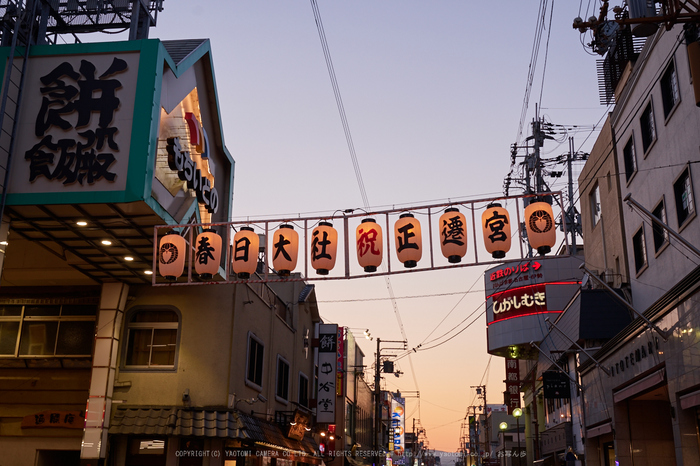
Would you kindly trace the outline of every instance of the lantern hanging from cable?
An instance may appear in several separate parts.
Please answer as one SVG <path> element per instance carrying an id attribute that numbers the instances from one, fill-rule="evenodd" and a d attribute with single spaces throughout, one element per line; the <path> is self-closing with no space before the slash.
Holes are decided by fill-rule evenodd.
<path id="1" fill-rule="evenodd" d="M 195 270 L 203 279 L 210 279 L 218 272 L 222 253 L 222 237 L 216 233 L 214 229 L 209 228 L 203 230 L 196 238 L 194 248 L 195 248 L 194 265 Z"/>
<path id="2" fill-rule="evenodd" d="M 552 207 L 549 203 L 536 200 L 527 206 L 524 213 L 527 232 L 528 240 L 532 248 L 537 250 L 540 256 L 550 252 L 552 247 L 556 244 L 556 231 Z"/>
<path id="3" fill-rule="evenodd" d="M 418 262 L 422 256 L 422 240 L 420 223 L 411 213 L 401 214 L 395 225 L 394 230 L 397 256 L 400 262 L 402 262 L 406 268 L 411 268 L 416 267 Z"/>
<path id="4" fill-rule="evenodd" d="M 311 254 L 311 265 L 316 270 L 319 275 L 328 275 L 329 271 L 335 266 L 337 256 L 338 234 L 330 222 L 323 221 L 312 231 Z"/>
<path id="5" fill-rule="evenodd" d="M 362 220 L 361 224 L 356 228 L 356 246 L 358 262 L 363 268 L 365 272 L 375 272 L 382 261 L 383 249 L 383 236 L 381 227 L 377 224 L 375 220 L 371 218 L 367 218 Z"/>
<path id="6" fill-rule="evenodd" d="M 169 280 L 175 280 L 183 274 L 186 254 L 186 240 L 176 232 L 172 231 L 161 237 L 159 242 L 158 263 L 159 274 Z"/>
<path id="7" fill-rule="evenodd" d="M 511 232 L 509 214 L 507 210 L 502 207 L 500 203 L 490 203 L 482 215 L 482 225 L 483 237 L 486 250 L 496 259 L 504 258 L 511 246 Z"/>
<path id="8" fill-rule="evenodd" d="M 232 269 L 239 279 L 248 279 L 252 274 L 256 272 L 258 260 L 258 255 L 260 238 L 251 227 L 244 226 L 234 235 L 233 244 Z"/>
<path id="9" fill-rule="evenodd" d="M 439 220 L 440 230 L 440 243 L 442 254 L 447 258 L 449 263 L 459 263 L 466 253 L 467 247 L 466 217 L 456 208 L 447 208 Z"/>
<path id="10" fill-rule="evenodd" d="M 297 261 L 299 241 L 298 234 L 290 224 L 282 224 L 274 234 L 272 243 L 273 253 L 273 267 L 277 272 L 277 274 L 284 277 L 289 276 L 296 266 Z"/>

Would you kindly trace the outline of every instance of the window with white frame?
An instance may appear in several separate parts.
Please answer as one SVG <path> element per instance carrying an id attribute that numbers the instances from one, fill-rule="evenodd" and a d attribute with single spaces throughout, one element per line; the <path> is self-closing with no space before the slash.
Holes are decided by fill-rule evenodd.
<path id="1" fill-rule="evenodd" d="M 141 309 L 129 313 L 127 325 L 126 344 L 126 355 L 124 365 L 124 369 L 174 369 L 176 364 L 177 346 L 180 319 L 178 313 L 171 309 Z"/>
<path id="2" fill-rule="evenodd" d="M 285 401 L 289 401 L 289 382 L 290 366 L 288 361 L 281 356 L 279 354 L 277 357 L 277 366 L 276 389 L 276 397 L 280 400 Z"/>
<path id="3" fill-rule="evenodd" d="M 635 152 L 633 136 L 631 136 L 623 149 L 623 153 L 624 165 L 626 181 L 629 181 L 637 169 L 636 156 Z"/>
<path id="4" fill-rule="evenodd" d="M 601 212 L 600 197 L 600 190 L 599 185 L 597 182 L 589 195 L 589 200 L 591 208 L 591 215 L 593 227 L 597 224 L 600 219 Z"/>
<path id="5" fill-rule="evenodd" d="M 689 168 L 685 168 L 679 177 L 674 183 L 674 192 L 679 229 L 685 224 L 695 212 L 693 192 Z"/>
<path id="6" fill-rule="evenodd" d="M 654 247 L 655 252 L 659 252 L 668 241 L 668 233 L 666 229 L 661 226 L 658 222 L 654 221 L 652 227 Z M 664 224 L 667 224 L 665 207 L 663 199 L 657 205 L 652 212 L 654 217 Z"/>
<path id="7" fill-rule="evenodd" d="M 16 304 L 0 304 L 0 356 L 13 357 L 70 357 L 91 356 L 94 340 L 97 305 L 73 304 Z"/>
<path id="8" fill-rule="evenodd" d="M 260 390 L 262 387 L 264 360 L 264 346 L 261 340 L 251 333 L 248 334 L 248 348 L 246 374 L 246 383 L 253 385 Z"/>
<path id="9" fill-rule="evenodd" d="M 680 100 L 680 96 L 677 76 L 674 63 L 675 62 L 671 61 L 662 76 L 660 82 L 664 114 L 664 118 L 667 118 L 676 105 Z"/>
<path id="10" fill-rule="evenodd" d="M 649 148 L 656 139 L 656 132 L 653 111 L 653 107 L 651 102 L 649 102 L 642 113 L 640 119 L 641 133 L 643 148 L 645 155 Z"/>
<path id="11" fill-rule="evenodd" d="M 308 377 L 304 374 L 300 372 L 299 374 L 298 393 L 298 402 L 300 406 L 307 407 L 309 406 L 309 381 Z"/>
<path id="12" fill-rule="evenodd" d="M 644 230 L 642 225 L 632 237 L 632 242 L 634 259 L 635 271 L 639 274 L 647 265 L 647 255 L 646 248 Z"/>

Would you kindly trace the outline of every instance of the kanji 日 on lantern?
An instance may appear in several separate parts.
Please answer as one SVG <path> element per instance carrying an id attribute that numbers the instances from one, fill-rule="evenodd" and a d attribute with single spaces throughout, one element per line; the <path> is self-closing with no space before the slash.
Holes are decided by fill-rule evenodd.
<path id="1" fill-rule="evenodd" d="M 406 213 L 401 215 L 395 224 L 394 228 L 397 258 L 403 263 L 406 268 L 411 268 L 416 267 L 417 263 L 422 257 L 422 242 L 420 222 L 410 213 Z"/>
<path id="2" fill-rule="evenodd" d="M 202 278 L 209 279 L 213 277 L 218 271 L 220 263 L 222 251 L 222 238 L 213 229 L 209 228 L 202 231 L 196 238 L 194 246 L 195 250 L 194 261 L 194 266 L 195 270 Z"/>
<path id="3" fill-rule="evenodd" d="M 248 279 L 255 272 L 257 268 L 259 245 L 259 237 L 251 227 L 243 226 L 234 236 L 232 263 L 232 269 L 239 279 Z"/>
<path id="4" fill-rule="evenodd" d="M 274 233 L 272 243 L 273 267 L 277 272 L 277 274 L 284 277 L 289 276 L 296 266 L 298 253 L 298 234 L 290 224 L 284 224 Z"/>
<path id="5" fill-rule="evenodd" d="M 511 232 L 509 214 L 507 210 L 498 203 L 490 203 L 482 215 L 482 225 L 483 237 L 486 250 L 496 259 L 504 258 L 511 246 Z"/>
<path id="6" fill-rule="evenodd" d="M 335 266 L 337 256 L 338 234 L 330 222 L 323 221 L 312 231 L 311 250 L 311 265 L 316 270 L 319 275 L 327 275 L 331 269 Z"/>
<path id="7" fill-rule="evenodd" d="M 440 243 L 442 254 L 447 258 L 449 263 L 459 263 L 466 253 L 467 247 L 466 217 L 456 208 L 447 208 L 439 220 L 440 236 Z"/>
<path id="8" fill-rule="evenodd" d="M 383 236 L 381 228 L 372 218 L 367 218 L 362 220 L 361 224 L 356 228 L 356 243 L 357 255 L 359 264 L 363 267 L 365 272 L 375 272 L 382 261 L 383 249 Z"/>
<path id="9" fill-rule="evenodd" d="M 529 204 L 525 209 L 524 213 L 527 232 L 528 240 L 532 248 L 537 250 L 540 256 L 550 252 L 552 247 L 556 244 L 556 231 L 552 207 L 548 203 L 540 201 L 536 201 Z"/>
<path id="10" fill-rule="evenodd" d="M 186 242 L 184 238 L 175 232 L 172 231 L 162 237 L 159 242 L 158 263 L 159 274 L 169 280 L 175 280 L 183 274 L 186 255 Z"/>

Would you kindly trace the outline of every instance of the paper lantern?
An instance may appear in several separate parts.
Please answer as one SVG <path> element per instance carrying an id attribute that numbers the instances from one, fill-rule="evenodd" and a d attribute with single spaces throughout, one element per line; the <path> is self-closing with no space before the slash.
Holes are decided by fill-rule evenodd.
<path id="1" fill-rule="evenodd" d="M 394 228 L 394 232 L 397 256 L 400 262 L 402 262 L 406 268 L 411 268 L 416 267 L 417 263 L 422 257 L 422 242 L 420 222 L 410 213 L 406 213 L 401 215 L 395 224 Z"/>
<path id="2" fill-rule="evenodd" d="M 447 258 L 449 263 L 459 263 L 466 253 L 467 247 L 466 217 L 456 208 L 447 208 L 439 220 L 440 230 L 440 243 L 442 254 Z"/>
<path id="3" fill-rule="evenodd" d="M 338 234 L 330 222 L 320 222 L 318 226 L 312 231 L 311 254 L 311 265 L 316 270 L 319 275 L 327 275 L 331 269 L 335 266 L 337 256 Z"/>
<path id="4" fill-rule="evenodd" d="M 256 272 L 257 268 L 259 245 L 259 236 L 254 232 L 253 228 L 244 226 L 234 235 L 232 263 L 232 269 L 239 279 L 248 279 L 252 274 Z"/>
<path id="5" fill-rule="evenodd" d="M 556 244 L 556 231 L 553 211 L 551 205 L 545 202 L 538 201 L 530 203 L 525 209 L 524 213 L 527 232 L 528 240 L 532 248 L 537 250 L 540 256 L 550 252 L 552 247 Z"/>
<path id="6" fill-rule="evenodd" d="M 208 279 L 218 272 L 221 259 L 222 249 L 222 238 L 212 229 L 204 229 L 196 238 L 194 246 L 195 250 L 194 261 L 194 267 L 196 272 L 203 278 Z"/>
<path id="7" fill-rule="evenodd" d="M 365 272 L 375 272 L 382 261 L 383 249 L 383 236 L 381 228 L 371 217 L 363 220 L 356 230 L 356 244 L 358 263 L 363 267 Z"/>
<path id="8" fill-rule="evenodd" d="M 484 243 L 487 251 L 496 259 L 504 258 L 511 246 L 511 232 L 509 214 L 507 210 L 498 203 L 493 203 L 488 205 L 482 216 L 482 227 Z"/>
<path id="9" fill-rule="evenodd" d="M 287 224 L 283 224 L 273 235 L 272 249 L 273 253 L 273 267 L 277 272 L 278 275 L 286 277 L 290 274 L 292 270 L 296 267 L 298 251 L 298 234 L 294 229 L 292 225 Z"/>
<path id="10" fill-rule="evenodd" d="M 183 274 L 186 255 L 186 242 L 184 238 L 175 232 L 172 231 L 160 238 L 159 246 L 158 261 L 158 268 L 160 275 L 169 280 L 175 280 Z"/>

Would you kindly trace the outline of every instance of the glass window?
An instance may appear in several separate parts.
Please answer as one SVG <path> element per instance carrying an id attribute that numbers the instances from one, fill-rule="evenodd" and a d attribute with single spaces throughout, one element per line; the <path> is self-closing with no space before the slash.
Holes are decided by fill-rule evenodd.
<path id="1" fill-rule="evenodd" d="M 642 114 L 640 120 L 642 141 L 643 145 L 643 150 L 645 154 L 652 143 L 656 140 L 655 123 L 654 124 L 653 108 L 651 102 L 649 102 Z"/>
<path id="2" fill-rule="evenodd" d="M 288 362 L 285 359 L 278 355 L 277 360 L 277 367 L 276 390 L 276 395 L 279 399 L 287 401 L 289 397 L 289 371 L 290 367 Z"/>
<path id="3" fill-rule="evenodd" d="M 601 212 L 600 197 L 600 191 L 599 186 L 597 183 L 589 195 L 589 199 L 591 207 L 591 211 L 593 226 L 597 225 L 597 224 L 600 219 Z"/>
<path id="4" fill-rule="evenodd" d="M 647 264 L 647 256 L 645 242 L 644 231 L 642 226 L 634 235 L 632 239 L 635 267 L 636 272 L 639 273 Z"/>
<path id="5" fill-rule="evenodd" d="M 247 381 L 255 385 L 259 388 L 262 388 L 264 352 L 264 347 L 261 340 L 260 340 L 251 333 L 250 332 L 248 340 L 247 377 Z"/>
<path id="6" fill-rule="evenodd" d="M 687 167 L 674 184 L 674 191 L 677 215 L 679 228 L 689 219 L 694 212 L 694 203 L 693 194 L 689 170 Z"/>
<path id="7" fill-rule="evenodd" d="M 666 229 L 661 226 L 658 222 L 653 222 L 653 227 L 652 227 L 655 252 L 658 252 L 668 241 L 668 233 Z M 662 223 L 667 224 L 666 215 L 664 204 L 663 199 L 656 207 L 651 213 Z"/>
<path id="8" fill-rule="evenodd" d="M 665 71 L 661 79 L 660 83 L 664 114 L 664 118 L 667 118 L 673 109 L 680 100 L 679 88 L 674 62 L 671 61 Z"/>
<path id="9" fill-rule="evenodd" d="M 299 373 L 298 403 L 302 406 L 307 407 L 309 406 L 309 395 L 308 397 L 309 389 L 309 380 L 307 376 L 302 373 Z"/>
<path id="10" fill-rule="evenodd" d="M 133 313 L 129 320 L 127 330 L 127 349 L 125 361 L 125 368 L 132 369 L 174 369 L 177 350 L 177 341 L 179 326 L 179 316 L 174 310 L 141 310 Z"/>
<path id="11" fill-rule="evenodd" d="M 11 304 L 13 305 L 0 305 L 0 356 L 21 357 L 32 357 L 37 356 L 52 357 L 56 356 L 65 357 L 72 357 L 91 356 L 94 339 L 97 305 L 54 304 L 50 305 L 31 304 L 31 305 Z M 79 312 L 74 311 L 79 308 Z"/>
<path id="12" fill-rule="evenodd" d="M 626 180 L 628 182 L 637 169 L 636 158 L 633 137 L 631 137 L 628 141 L 623 150 L 624 165 Z"/>

